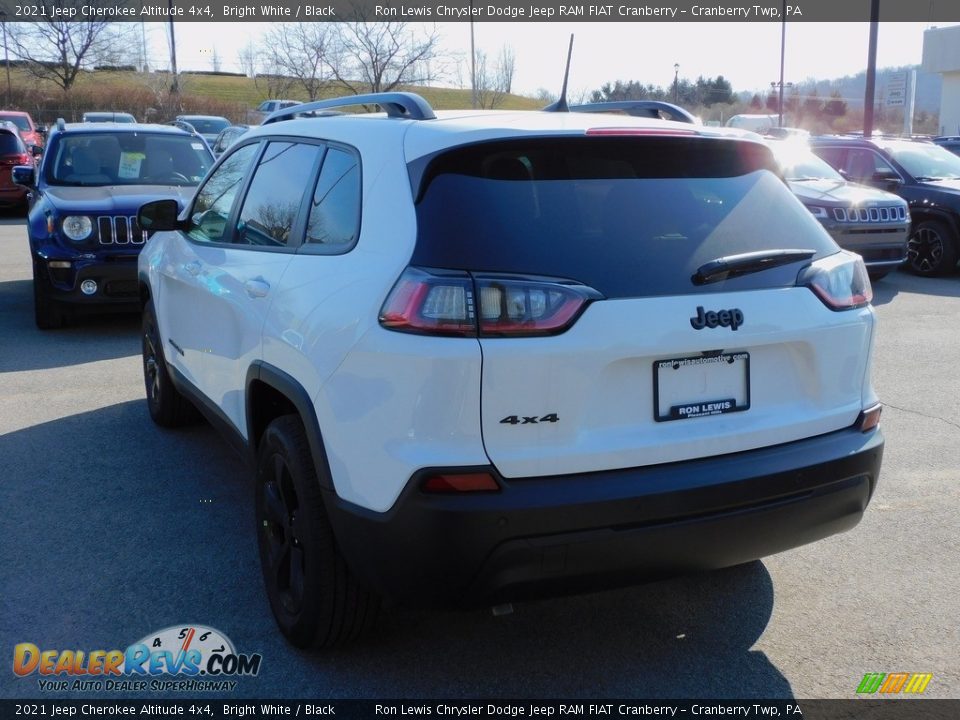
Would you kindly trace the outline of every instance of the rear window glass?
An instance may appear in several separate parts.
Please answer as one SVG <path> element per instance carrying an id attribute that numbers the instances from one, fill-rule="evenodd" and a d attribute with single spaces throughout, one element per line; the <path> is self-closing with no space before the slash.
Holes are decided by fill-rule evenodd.
<path id="1" fill-rule="evenodd" d="M 15 135 L 9 132 L 0 131 L 0 154 L 4 155 L 19 154 L 25 153 L 25 147 L 21 140 Z"/>
<path id="2" fill-rule="evenodd" d="M 793 285 L 799 263 L 702 286 L 694 285 L 691 278 L 701 265 L 717 258 L 742 253 L 785 248 L 810 249 L 822 256 L 837 251 L 836 245 L 780 178 L 769 150 L 757 144 L 710 138 L 634 138 L 586 137 L 488 143 L 461 148 L 434 159 L 425 172 L 417 205 L 418 239 L 412 264 L 428 267 L 543 275 L 583 282 L 609 297 L 679 294 Z"/>
<path id="3" fill-rule="evenodd" d="M 29 131 L 32 129 L 29 121 L 27 117 L 20 115 L 4 114 L 0 112 L 0 120 L 4 120 L 12 122 L 21 130 L 25 131 Z"/>
<path id="4" fill-rule="evenodd" d="M 213 134 L 218 133 L 230 125 L 229 121 L 225 119 L 212 118 L 208 119 L 184 117 L 182 119 L 192 125 L 198 133 Z"/>

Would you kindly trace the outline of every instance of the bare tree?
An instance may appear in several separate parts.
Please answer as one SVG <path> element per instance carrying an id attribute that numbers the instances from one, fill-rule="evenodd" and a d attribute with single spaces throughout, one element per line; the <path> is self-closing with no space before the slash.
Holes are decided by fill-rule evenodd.
<path id="1" fill-rule="evenodd" d="M 436 57 L 439 39 L 436 28 L 419 32 L 405 22 L 367 22 L 363 11 L 357 10 L 356 21 L 337 23 L 336 28 L 338 42 L 337 53 L 331 53 L 331 68 L 335 81 L 349 91 L 358 94 L 365 92 L 387 92 L 401 85 L 422 84 L 432 80 L 431 61 Z"/>
<path id="2" fill-rule="evenodd" d="M 101 55 L 109 51 L 116 38 L 109 32 L 114 23 L 102 21 L 80 21 L 73 19 L 49 19 L 32 22 L 9 24 L 11 54 L 24 61 L 27 71 L 37 78 L 50 80 L 65 91 L 71 88 L 84 65 L 96 62 Z M 90 4 L 82 0 L 54 0 L 53 6 L 66 13 L 75 11 L 75 17 L 80 17 L 80 6 Z"/>
<path id="3" fill-rule="evenodd" d="M 271 63 L 276 69 L 276 73 L 291 77 L 294 83 L 302 87 L 310 100 L 315 100 L 332 77 L 331 64 L 337 38 L 330 23 L 293 23 L 276 26 L 266 34 L 265 39 Z"/>
<path id="4" fill-rule="evenodd" d="M 222 66 L 222 59 L 217 50 L 215 44 L 212 49 L 211 59 L 211 63 L 212 69 L 215 73 L 220 73 Z"/>
<path id="5" fill-rule="evenodd" d="M 257 69 L 256 64 L 257 55 L 256 48 L 251 40 L 238 53 L 237 57 L 240 70 L 248 77 L 255 77 Z"/>
<path id="6" fill-rule="evenodd" d="M 512 91 L 512 83 L 514 75 L 516 63 L 515 53 L 512 47 L 507 45 L 503 45 L 500 52 L 497 69 L 497 79 L 504 92 L 509 95 Z"/>
<path id="7" fill-rule="evenodd" d="M 262 99 L 279 99 L 287 96 L 294 85 L 294 79 L 285 75 L 282 68 L 277 65 L 270 52 L 261 52 L 257 59 L 256 65 L 258 69 L 254 76 L 254 83 L 257 90 Z"/>
<path id="8" fill-rule="evenodd" d="M 170 86 L 170 73 L 165 70 L 141 74 L 138 82 L 153 95 L 151 106 L 145 110 L 144 122 L 164 122 L 171 119 L 177 114 L 182 113 L 184 109 L 180 93 L 171 91 Z M 183 90 L 183 82 L 178 89 Z"/>
<path id="9" fill-rule="evenodd" d="M 477 51 L 475 64 L 476 80 L 476 96 L 479 107 L 483 108 L 492 109 L 501 105 L 510 92 L 515 65 L 515 59 L 513 51 L 507 46 L 502 46 L 498 60 L 492 69 L 488 67 L 488 59 L 486 53 L 482 51 Z"/>
<path id="10" fill-rule="evenodd" d="M 90 61 L 98 66 L 119 67 L 140 67 L 144 66 L 145 50 L 141 33 L 127 23 L 113 23 L 105 29 L 98 44 L 100 48 L 95 54 L 91 54 Z"/>

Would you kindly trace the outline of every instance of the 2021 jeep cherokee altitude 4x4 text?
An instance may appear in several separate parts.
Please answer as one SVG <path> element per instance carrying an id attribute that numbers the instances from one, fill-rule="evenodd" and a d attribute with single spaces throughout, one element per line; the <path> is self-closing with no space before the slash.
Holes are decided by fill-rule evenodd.
<path id="1" fill-rule="evenodd" d="M 255 466 L 256 531 L 271 608 L 282 631 L 297 645 L 327 645 L 351 638 L 368 624 L 378 599 L 435 604 L 479 604 L 635 582 L 646 577 L 734 565 L 847 530 L 859 521 L 877 482 L 883 444 L 869 371 L 874 323 L 869 280 L 860 257 L 840 250 L 779 177 L 770 150 L 760 143 L 678 123 L 580 113 L 434 112 L 418 95 L 390 94 L 313 103 L 278 112 L 227 150 L 180 217 L 169 201 L 145 205 L 139 221 L 155 233 L 140 257 L 144 369 L 150 414 L 161 425 L 177 424 L 194 404 L 235 442 Z M 378 103 L 386 114 L 293 117 L 354 103 Z"/>

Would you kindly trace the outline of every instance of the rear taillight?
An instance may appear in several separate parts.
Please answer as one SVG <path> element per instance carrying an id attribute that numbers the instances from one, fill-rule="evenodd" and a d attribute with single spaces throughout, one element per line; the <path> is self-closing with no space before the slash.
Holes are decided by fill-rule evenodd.
<path id="1" fill-rule="evenodd" d="M 492 337 L 514 337 L 558 334 L 571 327 L 590 301 L 602 297 L 592 288 L 563 280 L 506 275 L 475 275 L 411 268 L 406 269 L 391 291 L 380 312 L 380 324 L 389 329 L 423 334 Z"/>
<path id="2" fill-rule="evenodd" d="M 500 277 L 477 277 L 476 282 L 479 305 L 478 322 L 481 336 L 517 336 L 558 334 L 570 327 L 590 301 L 599 297 L 599 293 L 581 285 L 567 285 L 558 282 Z"/>
<path id="3" fill-rule="evenodd" d="M 407 268 L 392 289 L 381 310 L 379 320 L 384 327 L 398 331 L 437 335 L 476 336 L 473 295 L 473 281 L 467 273 L 429 273 L 416 268 Z"/>
<path id="4" fill-rule="evenodd" d="M 0 164 L 5 165 L 10 165 L 14 166 L 19 165 L 28 165 L 32 163 L 31 155 L 27 154 L 14 154 L 10 155 L 5 155 L 0 158 Z"/>
<path id="5" fill-rule="evenodd" d="M 854 253 L 842 251 L 816 261 L 801 271 L 798 277 L 798 285 L 809 287 L 830 310 L 844 310 L 862 307 L 872 302 L 873 295 L 868 273 L 861 257 Z"/>

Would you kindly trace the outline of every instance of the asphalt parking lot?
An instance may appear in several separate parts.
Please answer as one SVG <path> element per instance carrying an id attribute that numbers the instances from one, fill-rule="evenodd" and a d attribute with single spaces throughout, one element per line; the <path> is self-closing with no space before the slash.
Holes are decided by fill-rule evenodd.
<path id="1" fill-rule="evenodd" d="M 360 646 L 327 654 L 304 653 L 288 646 L 275 629 L 261 581 L 253 532 L 252 496 L 243 465 L 210 426 L 163 432 L 150 422 L 143 398 L 137 316 L 90 317 L 60 331 L 40 332 L 33 325 L 29 258 L 23 220 L 0 217 L 0 648 L 0 697 L 40 698 L 36 675 L 19 679 L 11 670 L 13 647 L 27 641 L 45 649 L 118 649 L 170 625 L 203 624 L 223 631 L 240 651 L 264 656 L 258 677 L 243 678 L 227 697 L 398 698 L 851 698 L 865 672 L 932 672 L 926 697 L 960 698 L 960 415 L 957 411 L 960 301 L 960 276 L 929 280 L 896 273 L 875 286 L 880 329 L 876 340 L 874 378 L 885 408 L 881 425 L 887 441 L 880 486 L 862 523 L 849 533 L 738 568 L 619 591 L 520 605 L 511 616 L 495 617 L 489 612 L 390 611 L 383 618 L 378 636 Z M 87 697 L 139 697 L 150 693 L 102 693 Z"/>

